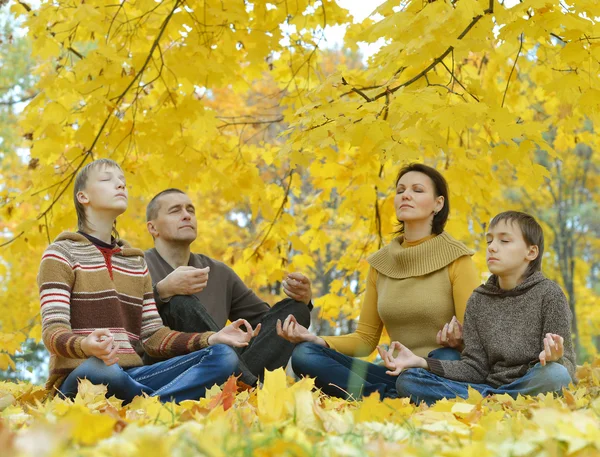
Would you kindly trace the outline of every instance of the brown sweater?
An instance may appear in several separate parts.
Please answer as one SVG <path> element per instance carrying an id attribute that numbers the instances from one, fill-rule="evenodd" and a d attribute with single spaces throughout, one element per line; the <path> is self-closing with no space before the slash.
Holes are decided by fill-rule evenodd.
<path id="1" fill-rule="evenodd" d="M 43 341 L 50 353 L 50 374 L 46 387 L 53 392 L 53 387 L 59 387 L 67 375 L 87 358 L 81 348 L 81 341 L 94 330 L 100 328 L 108 328 L 114 335 L 115 342 L 119 347 L 118 354 L 120 367 L 127 368 L 144 365 L 136 350 L 139 343 L 152 356 L 164 358 L 185 354 L 206 347 L 212 331 L 201 334 L 175 332 L 164 326 L 155 306 L 150 276 L 141 251 L 130 247 L 126 242 L 122 241 L 113 249 L 100 249 L 82 235 L 77 233 L 64 232 L 44 251 L 38 275 L 38 283 L 40 291 Z"/>
<path id="2" fill-rule="evenodd" d="M 498 278 L 493 274 L 486 284 L 477 288 L 468 302 L 463 332 L 465 347 L 460 361 L 448 361 L 427 359 L 430 370 L 434 373 L 453 380 L 474 383 L 485 383 L 495 387 L 511 383 L 521 377 L 534 365 L 539 362 L 539 355 L 543 348 L 543 339 L 547 332 L 557 334 L 564 338 L 564 355 L 558 362 L 565 366 L 574 381 L 576 362 L 571 336 L 571 313 L 565 295 L 556 283 L 544 277 L 541 272 L 536 272 L 512 290 L 503 290 L 498 285 Z"/>
<path id="3" fill-rule="evenodd" d="M 188 265 L 198 268 L 210 267 L 209 280 L 205 289 L 198 293 L 194 294 L 206 309 L 218 326 L 223 329 L 228 319 L 232 321 L 242 318 L 248 320 L 253 327 L 257 325 L 270 307 L 247 287 L 239 276 L 229 267 L 223 263 L 201 254 L 191 253 Z M 152 279 L 153 285 L 159 282 L 175 270 L 160 256 L 156 248 L 145 251 L 145 257 Z M 159 307 L 164 303 L 155 295 L 155 301 Z"/>

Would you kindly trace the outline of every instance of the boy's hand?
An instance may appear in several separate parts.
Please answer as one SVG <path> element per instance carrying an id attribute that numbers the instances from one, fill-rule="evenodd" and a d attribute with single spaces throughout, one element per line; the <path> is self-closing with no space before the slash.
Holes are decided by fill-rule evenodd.
<path id="1" fill-rule="evenodd" d="M 233 347 L 243 347 L 248 346 L 251 339 L 259 334 L 261 326 L 260 322 L 254 330 L 249 322 L 244 319 L 238 319 L 218 332 L 210 336 L 208 340 L 209 345 L 224 344 Z M 241 329 L 242 326 L 245 327 L 246 331 Z"/>
<path id="2" fill-rule="evenodd" d="M 393 376 L 397 376 L 404 370 L 410 368 L 422 368 L 429 369 L 425 359 L 416 355 L 402 344 L 394 340 L 390 345 L 389 349 L 386 351 L 382 346 L 378 346 L 378 351 L 383 360 L 385 365 L 390 371 L 386 371 L 386 374 Z M 398 354 L 394 358 L 394 351 Z"/>
<path id="3" fill-rule="evenodd" d="M 112 333 L 107 329 L 96 329 L 81 342 L 81 348 L 88 357 L 94 356 L 104 361 L 104 363 L 108 366 L 112 365 L 118 361 L 117 353 L 119 346 L 114 344 L 114 338 Z"/>
<path id="4" fill-rule="evenodd" d="M 452 319 L 449 323 L 446 323 L 442 329 L 438 333 L 436 337 L 436 341 L 438 345 L 445 347 L 455 348 L 461 351 L 464 345 L 463 338 L 463 327 L 454 315 Z"/>
<path id="5" fill-rule="evenodd" d="M 547 333 L 543 341 L 544 348 L 539 355 L 540 363 L 544 366 L 549 362 L 554 362 L 559 360 L 563 356 L 564 352 L 564 339 L 559 335 L 555 334 Z"/>

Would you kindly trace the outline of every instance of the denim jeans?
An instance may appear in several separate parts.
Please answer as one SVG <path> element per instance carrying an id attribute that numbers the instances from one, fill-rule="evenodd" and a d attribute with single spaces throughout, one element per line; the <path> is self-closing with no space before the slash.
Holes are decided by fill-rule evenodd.
<path id="1" fill-rule="evenodd" d="M 514 398 L 518 395 L 529 395 L 534 396 L 540 393 L 560 392 L 563 387 L 567 387 L 572 380 L 566 368 L 560 364 L 551 362 L 543 366 L 539 363 L 529 369 L 524 376 L 508 384 L 495 388 L 486 384 L 476 384 L 451 380 L 434 374 L 427 370 L 420 368 L 409 369 L 400 374 L 396 382 L 396 390 L 399 396 L 408 397 L 415 403 L 425 402 L 430 405 L 443 398 L 468 398 L 468 386 L 479 391 L 483 397 L 494 394 L 508 394 Z"/>
<path id="2" fill-rule="evenodd" d="M 254 386 L 258 378 L 262 379 L 265 369 L 272 371 L 277 368 L 286 366 L 294 349 L 295 345 L 278 336 L 276 332 L 276 323 L 279 318 L 283 322 L 290 314 L 294 315 L 299 323 L 308 329 L 310 325 L 310 310 L 306 304 L 292 299 L 284 299 L 276 304 L 255 322 L 249 322 L 255 327 L 260 321 L 261 329 L 258 335 L 252 339 L 247 347 L 235 349 L 239 355 L 240 361 L 241 381 Z M 174 330 L 186 332 L 194 332 L 217 331 L 221 330 L 201 303 L 195 296 L 179 296 L 171 297 L 170 302 L 162 306 L 159 311 L 165 325 Z M 145 355 L 144 363 L 149 364 L 156 361 Z"/>
<path id="3" fill-rule="evenodd" d="M 295 374 L 300 377 L 305 376 L 315 378 L 315 385 L 328 395 L 348 399 L 359 399 L 364 396 L 368 396 L 374 392 L 378 392 L 381 398 L 393 398 L 398 397 L 396 390 L 396 381 L 397 377 L 386 374 L 387 368 L 383 365 L 378 365 L 345 355 L 329 348 L 312 343 L 302 343 L 295 348 L 292 354 L 292 367 Z M 460 353 L 454 349 L 446 348 L 440 348 L 430 352 L 429 357 L 447 360 L 460 360 Z"/>
<path id="4" fill-rule="evenodd" d="M 67 397 L 73 397 L 77 394 L 78 384 L 78 379 L 87 379 L 94 384 L 106 384 L 108 389 L 107 396 L 115 396 L 128 403 L 136 396 L 142 393 L 159 397 L 161 401 L 174 401 L 178 402 L 188 399 L 194 400 L 203 396 L 206 389 L 216 384 L 223 384 L 238 368 L 239 360 L 236 352 L 227 345 L 219 344 L 184 355 L 178 356 L 150 366 L 143 366 L 125 369 L 116 364 L 108 366 L 101 360 L 95 357 L 90 357 L 69 374 L 62 384 L 59 390 Z"/>

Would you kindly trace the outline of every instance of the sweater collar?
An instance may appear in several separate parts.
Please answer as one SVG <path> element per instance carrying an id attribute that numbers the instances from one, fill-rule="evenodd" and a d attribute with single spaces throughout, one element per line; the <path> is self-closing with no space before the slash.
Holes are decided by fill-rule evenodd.
<path id="1" fill-rule="evenodd" d="M 65 231 L 60 234 L 55 240 L 55 242 L 67 240 L 79 243 L 84 246 L 96 245 L 83 235 L 79 233 Z M 116 240 L 116 244 L 115 249 L 119 249 L 119 254 L 127 257 L 132 256 L 139 256 L 143 257 L 143 252 L 139 249 L 131 247 L 127 241 L 120 239 Z"/>
<path id="2" fill-rule="evenodd" d="M 539 270 L 528 277 L 521 283 L 514 288 L 509 290 L 500 289 L 498 277 L 495 275 L 490 276 L 486 283 L 475 289 L 475 292 L 485 295 L 493 295 L 502 297 L 513 296 L 518 296 L 523 294 L 536 285 L 546 280 L 545 277 Z"/>
<path id="3" fill-rule="evenodd" d="M 89 241 L 96 246 L 100 248 L 109 250 L 113 250 L 118 247 L 117 246 L 117 242 L 115 238 L 111 236 L 111 244 L 109 244 L 99 239 L 80 230 L 76 233 L 83 235 Z"/>
<path id="4" fill-rule="evenodd" d="M 422 276 L 444 268 L 459 258 L 466 255 L 472 256 L 473 252 L 462 243 L 445 232 L 441 234 L 424 240 L 416 245 L 407 247 L 403 242 L 403 237 L 399 237 L 372 255 L 368 259 L 369 264 L 380 273 L 394 279 L 401 279 Z"/>

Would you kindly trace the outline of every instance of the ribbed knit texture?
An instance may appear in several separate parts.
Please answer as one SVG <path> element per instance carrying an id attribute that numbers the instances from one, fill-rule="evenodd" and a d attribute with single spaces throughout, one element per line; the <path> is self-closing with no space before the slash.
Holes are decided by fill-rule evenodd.
<path id="1" fill-rule="evenodd" d="M 423 276 L 446 267 L 459 258 L 466 255 L 472 256 L 473 252 L 462 243 L 445 232 L 418 245 L 408 248 L 403 245 L 403 238 L 399 237 L 372 255 L 368 259 L 369 264 L 380 273 L 392 279 L 403 279 L 411 277 Z"/>
<path id="2" fill-rule="evenodd" d="M 38 276 L 38 282 L 41 300 L 42 334 L 43 341 L 50 353 L 50 374 L 46 387 L 51 391 L 60 385 L 66 376 L 88 357 L 81 350 L 81 340 L 98 328 L 108 328 L 114 336 L 114 341 L 118 346 L 119 365 L 124 368 L 144 365 L 136 350 L 139 344 L 152 356 L 164 358 L 185 354 L 206 347 L 212 331 L 201 334 L 175 332 L 164 326 L 155 305 L 150 276 L 141 250 L 132 248 L 123 240 L 109 254 L 105 248 L 103 252 L 81 234 L 64 232 L 44 252 Z"/>
<path id="3" fill-rule="evenodd" d="M 539 355 L 543 348 L 543 339 L 547 333 L 558 334 L 564 338 L 564 355 L 558 362 L 565 366 L 571 376 L 575 381 L 575 354 L 571 337 L 571 312 L 564 294 L 556 283 L 544 277 L 541 272 L 536 272 L 512 290 L 502 290 L 498 285 L 498 278 L 493 274 L 486 284 L 477 288 L 468 301 L 463 332 L 465 347 L 460 361 L 450 361 L 427 359 L 430 370 L 436 374 L 453 380 L 474 383 L 485 383 L 494 387 L 509 384 L 521 377 L 533 366 L 539 362 Z"/>
<path id="4" fill-rule="evenodd" d="M 356 332 L 347 335 L 323 337 L 329 346 L 338 351 L 351 356 L 367 356 L 377 347 L 384 325 L 392 341 L 400 341 L 418 355 L 424 356 L 440 346 L 436 343 L 437 332 L 456 315 L 461 321 L 467 300 L 474 288 L 481 284 L 471 258 L 472 252 L 449 235 L 444 233 L 438 236 L 428 237 L 417 242 L 409 243 L 399 238 L 370 257 L 371 269 L 368 276 L 363 305 Z"/>

